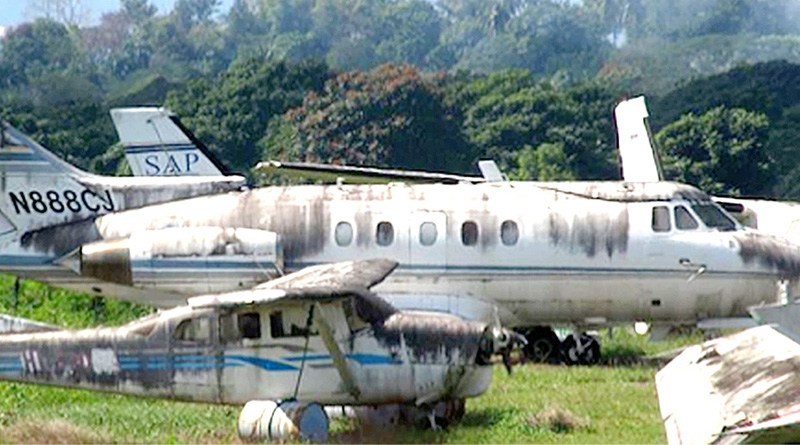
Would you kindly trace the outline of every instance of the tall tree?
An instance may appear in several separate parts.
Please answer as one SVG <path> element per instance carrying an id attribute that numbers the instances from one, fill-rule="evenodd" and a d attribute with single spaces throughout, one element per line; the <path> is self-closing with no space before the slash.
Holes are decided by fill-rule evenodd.
<path id="1" fill-rule="evenodd" d="M 54 20 L 69 26 L 77 26 L 85 25 L 89 21 L 91 14 L 90 10 L 83 0 L 27 0 L 26 13 L 29 17 L 36 18 L 42 17 L 47 19 Z"/>
<path id="2" fill-rule="evenodd" d="M 656 134 L 656 141 L 662 149 L 665 174 L 666 178 L 696 185 L 707 192 L 718 194 L 757 195 L 770 191 L 776 177 L 771 174 L 772 161 L 765 148 L 768 135 L 768 120 L 764 114 L 751 112 L 740 108 L 717 107 L 699 115 L 689 113 L 665 127 Z"/>

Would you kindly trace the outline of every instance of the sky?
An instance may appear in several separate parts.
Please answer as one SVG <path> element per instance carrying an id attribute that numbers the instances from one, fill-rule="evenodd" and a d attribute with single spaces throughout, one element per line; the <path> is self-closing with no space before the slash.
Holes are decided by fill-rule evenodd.
<path id="1" fill-rule="evenodd" d="M 26 0 L 0 0 L 0 36 L 3 32 L 2 28 L 17 25 L 30 19 L 26 15 L 27 6 L 29 2 Z M 91 23 L 96 23 L 103 13 L 120 9 L 120 0 L 82 0 L 89 10 L 91 15 Z M 176 0 L 150 0 L 150 3 L 156 6 L 160 15 L 171 10 Z M 220 11 L 227 11 L 234 0 L 222 0 Z"/>

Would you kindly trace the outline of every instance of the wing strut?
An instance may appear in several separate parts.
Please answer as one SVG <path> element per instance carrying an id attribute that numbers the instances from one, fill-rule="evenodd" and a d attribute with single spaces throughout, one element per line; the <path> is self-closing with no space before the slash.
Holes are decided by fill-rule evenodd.
<path id="1" fill-rule="evenodd" d="M 328 320 L 335 320 L 334 308 L 330 306 L 332 305 L 315 303 L 318 309 L 320 316 L 314 320 L 320 335 L 324 343 L 329 351 L 335 366 L 347 390 L 357 401 L 360 397 L 360 390 L 347 364 L 345 356 L 339 347 L 335 337 L 335 332 Z"/>

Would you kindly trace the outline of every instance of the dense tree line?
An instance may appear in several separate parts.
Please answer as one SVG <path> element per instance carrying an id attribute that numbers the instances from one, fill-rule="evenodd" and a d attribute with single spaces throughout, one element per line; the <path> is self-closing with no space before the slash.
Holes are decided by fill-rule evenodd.
<path id="1" fill-rule="evenodd" d="M 741 66 L 714 76 L 684 80 L 693 74 L 719 71 L 749 59 L 747 50 L 793 59 L 798 26 L 792 20 L 792 0 L 679 0 L 669 9 L 655 0 L 587 0 L 580 2 L 545 0 L 361 0 L 236 0 L 230 11 L 219 17 L 218 0 L 178 0 L 173 11 L 161 14 L 146 0 L 122 0 L 120 10 L 104 15 L 96 25 L 83 27 L 45 18 L 14 27 L 0 43 L 0 114 L 72 163 L 106 174 L 126 171 L 107 112 L 113 106 L 167 104 L 228 164 L 244 173 L 262 157 L 462 172 L 472 171 L 476 159 L 491 157 L 513 178 L 534 180 L 618 179 L 611 109 L 621 97 L 650 92 L 651 115 L 668 177 L 692 183 L 716 193 L 800 197 L 796 120 L 800 115 L 797 92 L 800 67 L 785 61 Z M 706 57 L 720 48 L 735 48 L 732 54 Z M 685 82 L 674 90 L 665 82 Z M 652 78 L 661 69 L 670 75 Z"/>

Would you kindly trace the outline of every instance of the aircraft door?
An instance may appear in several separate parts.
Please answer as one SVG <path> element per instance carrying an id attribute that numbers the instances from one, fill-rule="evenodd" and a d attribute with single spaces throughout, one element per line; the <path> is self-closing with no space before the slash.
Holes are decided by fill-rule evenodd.
<path id="1" fill-rule="evenodd" d="M 187 400 L 210 401 L 219 401 L 218 373 L 221 365 L 217 349 L 218 341 L 216 334 L 216 322 L 210 313 L 195 315 L 176 321 L 172 333 L 171 343 L 172 347 L 171 361 L 166 356 L 163 363 L 154 362 L 151 366 L 171 366 L 173 371 L 174 389 L 174 394 L 176 398 Z"/>
<path id="2" fill-rule="evenodd" d="M 412 213 L 409 222 L 409 242 L 410 262 L 412 267 L 429 272 L 442 272 L 446 269 L 447 260 L 446 256 L 447 248 L 447 220 L 445 212 L 418 212 Z"/>

